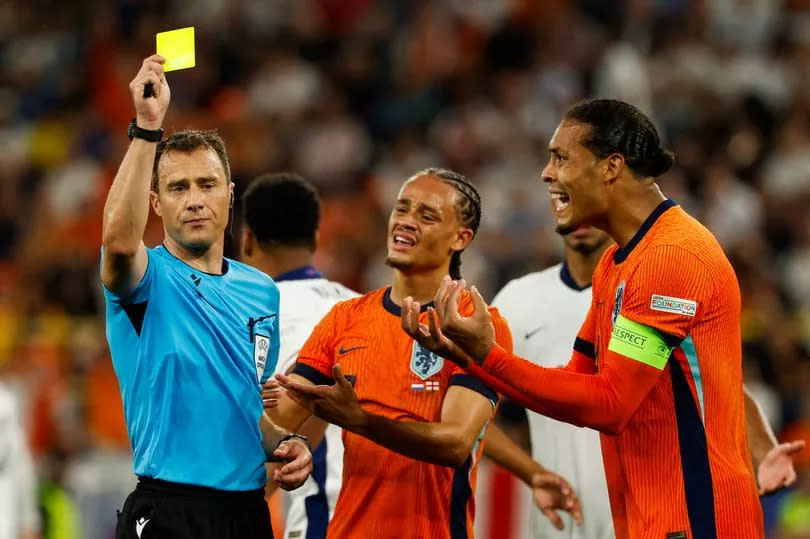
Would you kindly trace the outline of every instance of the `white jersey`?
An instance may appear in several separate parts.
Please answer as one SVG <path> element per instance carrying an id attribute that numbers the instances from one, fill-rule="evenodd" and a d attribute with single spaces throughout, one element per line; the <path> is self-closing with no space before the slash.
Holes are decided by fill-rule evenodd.
<path id="1" fill-rule="evenodd" d="M 590 288 L 578 289 L 565 264 L 559 264 L 540 272 L 532 273 L 509 282 L 496 296 L 493 301 L 510 326 L 515 354 L 544 367 L 564 367 L 571 357 L 574 341 L 590 307 L 592 294 Z M 565 477 L 576 491 L 583 503 L 584 525 L 578 528 L 568 513 L 562 513 L 566 528 L 561 532 L 556 530 L 539 511 L 532 511 L 531 522 L 532 537 L 537 538 L 605 539 L 615 537 L 598 432 L 558 421 L 529 411 L 528 416 L 533 458 L 549 469 Z"/>
<path id="2" fill-rule="evenodd" d="M 13 394 L 0 382 L 0 539 L 17 539 L 21 534 L 38 532 L 40 528 L 40 519 L 37 498 L 37 486 L 35 473 Z"/>
<path id="3" fill-rule="evenodd" d="M 280 275 L 276 280 L 280 293 L 279 321 L 280 325 L 280 352 L 275 372 L 287 373 L 294 364 L 302 347 L 316 325 L 336 303 L 359 296 L 360 295 L 342 285 L 323 278 L 311 267 Z M 289 507 L 285 527 L 284 538 L 325 537 L 326 528 L 333 515 L 341 484 L 344 453 L 340 428 L 334 425 L 328 425 L 322 442 L 313 452 L 313 471 L 301 488 L 287 492 Z"/>

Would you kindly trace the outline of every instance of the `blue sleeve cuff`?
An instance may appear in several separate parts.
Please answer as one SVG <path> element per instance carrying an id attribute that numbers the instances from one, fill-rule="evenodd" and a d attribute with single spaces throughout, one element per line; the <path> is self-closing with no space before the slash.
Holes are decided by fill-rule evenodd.
<path id="1" fill-rule="evenodd" d="M 499 399 L 498 394 L 476 378 L 467 374 L 455 374 L 450 379 L 449 385 L 451 386 L 455 385 L 462 386 L 477 392 L 484 396 L 491 401 L 492 405 L 495 406 Z"/>
<path id="2" fill-rule="evenodd" d="M 292 370 L 291 374 L 296 374 L 305 378 L 316 385 L 334 385 L 334 381 L 333 378 L 324 374 L 312 366 L 299 362 L 297 362 Z"/>
<path id="3" fill-rule="evenodd" d="M 595 347 L 593 343 L 584 339 L 577 337 L 574 344 L 573 349 L 578 352 L 583 354 L 592 359 L 596 359 Z"/>

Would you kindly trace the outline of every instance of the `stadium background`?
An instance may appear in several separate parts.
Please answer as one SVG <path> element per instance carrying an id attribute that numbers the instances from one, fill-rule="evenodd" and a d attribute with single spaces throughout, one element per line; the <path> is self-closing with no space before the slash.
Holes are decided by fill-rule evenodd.
<path id="1" fill-rule="evenodd" d="M 194 1 L 114 0 L 63 2 L 31 0 L 0 2 L 0 377 L 19 395 L 37 465 L 51 538 L 80 521 L 79 538 L 111 538 L 111 516 L 133 482 L 120 401 L 104 338 L 103 304 L 97 272 L 103 200 L 127 144 L 125 128 L 133 113 L 127 85 L 145 56 L 153 52 L 155 32 L 194 24 L 197 34 L 197 68 L 168 75 L 173 97 L 165 128 L 218 128 L 227 142 L 238 192 L 261 172 L 292 168 L 319 186 L 325 207 L 317 263 L 327 276 L 362 292 L 383 285 L 390 275 L 384 265 L 385 221 L 399 185 L 411 172 L 435 164 L 465 173 L 483 193 L 484 219 L 478 238 L 464 256 L 463 272 L 490 297 L 510 278 L 558 262 L 562 244 L 552 231 L 545 188 L 538 182 L 548 140 L 562 112 L 575 100 L 590 96 L 625 98 L 651 115 L 677 157 L 677 166 L 661 179 L 662 189 L 717 234 L 738 272 L 744 300 L 745 377 L 781 438 L 810 437 L 810 61 L 810 2 L 799 0 L 624 0 L 447 0 L 430 2 L 398 0 L 198 0 Z M 519 537 L 526 491 L 487 466 L 479 483 L 479 537 Z M 799 456 L 800 486 L 765 501 L 771 537 L 810 537 L 810 454 Z M 147 229 L 147 244 L 159 243 L 162 229 L 154 218 Z"/>

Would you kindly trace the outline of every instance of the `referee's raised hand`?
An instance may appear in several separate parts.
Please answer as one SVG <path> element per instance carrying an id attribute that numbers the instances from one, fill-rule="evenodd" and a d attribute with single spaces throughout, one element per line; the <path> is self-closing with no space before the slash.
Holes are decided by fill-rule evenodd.
<path id="1" fill-rule="evenodd" d="M 136 113 L 136 121 L 138 126 L 144 129 L 155 130 L 161 127 L 170 102 L 170 90 L 163 70 L 164 58 L 156 54 L 145 59 L 140 70 L 130 83 L 129 87 L 131 92 Z M 145 97 L 145 89 L 146 85 L 151 85 L 151 93 L 150 97 Z"/>

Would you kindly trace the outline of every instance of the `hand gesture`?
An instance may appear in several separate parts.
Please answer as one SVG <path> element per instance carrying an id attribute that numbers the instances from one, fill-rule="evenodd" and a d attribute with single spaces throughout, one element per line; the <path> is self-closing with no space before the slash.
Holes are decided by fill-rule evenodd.
<path id="1" fill-rule="evenodd" d="M 405 297 L 401 311 L 401 327 L 406 333 L 423 347 L 464 367 L 468 366 L 472 361 L 462 350 L 442 333 L 434 308 L 429 308 L 427 312 L 428 324 L 420 323 L 419 318 L 421 310 L 421 305 L 410 297 Z"/>
<path id="2" fill-rule="evenodd" d="M 284 465 L 273 470 L 273 478 L 283 490 L 293 490 L 301 486 L 306 480 L 312 471 L 312 458 L 310 450 L 302 440 L 295 438 L 279 443 L 279 445 L 274 452 L 274 456 L 284 461 Z"/>
<path id="3" fill-rule="evenodd" d="M 533 475 L 531 487 L 534 502 L 536 506 L 558 530 L 564 529 L 564 524 L 556 510 L 563 510 L 570 513 L 578 526 L 582 526 L 583 518 L 581 503 L 573 490 L 564 478 L 554 473 L 544 470 Z"/>
<path id="4" fill-rule="evenodd" d="M 328 422 L 339 426 L 347 430 L 352 431 L 362 426 L 366 417 L 366 413 L 360 405 L 352 384 L 345 378 L 339 365 L 334 365 L 332 371 L 335 384 L 330 386 L 324 385 L 315 386 L 298 383 L 281 374 L 275 375 L 292 400 L 318 417 Z"/>
<path id="5" fill-rule="evenodd" d="M 796 480 L 796 476 L 791 455 L 801 450 L 805 447 L 805 441 L 801 440 L 788 443 L 784 443 L 776 446 L 769 451 L 759 464 L 757 472 L 757 478 L 760 488 L 760 495 L 764 495 L 773 493 L 785 487 L 792 485 Z"/>
<path id="6" fill-rule="evenodd" d="M 265 411 L 272 409 L 277 407 L 282 391 L 279 387 L 279 381 L 271 377 L 262 386 L 262 395 L 263 407 Z"/>
<path id="7" fill-rule="evenodd" d="M 472 287 L 470 293 L 474 308 L 472 315 L 465 317 L 460 315 L 458 309 L 460 294 L 466 284 L 463 280 L 454 282 L 447 275 L 441 285 L 434 300 L 434 304 L 441 323 L 441 332 L 460 348 L 477 364 L 482 364 L 495 344 L 495 331 L 487 305 L 476 288 Z"/>
<path id="8" fill-rule="evenodd" d="M 144 60 L 141 68 L 129 85 L 135 108 L 137 125 L 144 129 L 155 130 L 160 128 L 170 103 L 170 90 L 163 70 L 164 58 L 156 54 Z M 152 95 L 144 98 L 144 89 L 147 84 L 152 84 Z"/>

